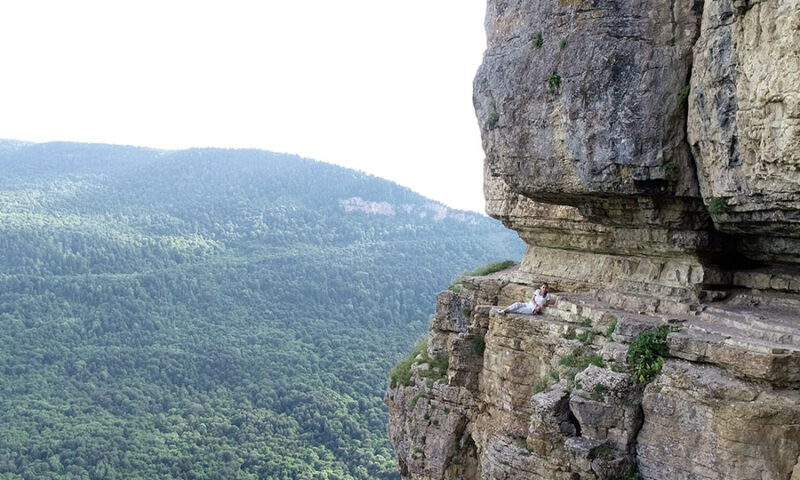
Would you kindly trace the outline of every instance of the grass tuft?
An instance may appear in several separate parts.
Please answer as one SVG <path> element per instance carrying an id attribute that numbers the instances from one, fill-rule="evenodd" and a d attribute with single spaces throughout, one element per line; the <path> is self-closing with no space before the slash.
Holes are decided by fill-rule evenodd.
<path id="1" fill-rule="evenodd" d="M 512 260 L 506 260 L 501 262 L 493 262 L 483 266 L 477 269 L 470 273 L 470 276 L 484 276 L 504 270 L 514 265 L 516 263 Z"/>
<path id="2" fill-rule="evenodd" d="M 614 332 L 616 328 L 617 324 L 617 318 L 613 318 L 610 323 L 606 330 L 605 334 L 606 338 L 610 339 Z"/>
<path id="3" fill-rule="evenodd" d="M 533 46 L 538 49 L 542 47 L 543 43 L 543 39 L 542 32 L 538 32 L 533 41 Z"/>
<path id="4" fill-rule="evenodd" d="M 709 200 L 708 206 L 708 211 L 713 215 L 717 215 L 725 213 L 729 210 L 729 208 L 724 198 L 720 197 L 714 197 Z"/>

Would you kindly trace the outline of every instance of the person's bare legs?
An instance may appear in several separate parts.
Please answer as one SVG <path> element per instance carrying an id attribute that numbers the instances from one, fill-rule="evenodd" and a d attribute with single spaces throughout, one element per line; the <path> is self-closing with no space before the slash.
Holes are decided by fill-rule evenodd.
<path id="1" fill-rule="evenodd" d="M 502 309 L 498 310 L 497 311 L 498 314 L 503 315 L 510 312 L 515 312 L 522 307 L 526 305 L 524 302 L 516 302 Z"/>

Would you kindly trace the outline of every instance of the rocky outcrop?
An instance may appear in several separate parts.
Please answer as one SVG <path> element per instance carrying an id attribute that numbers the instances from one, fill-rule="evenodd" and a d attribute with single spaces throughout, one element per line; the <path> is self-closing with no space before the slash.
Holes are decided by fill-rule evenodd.
<path id="1" fill-rule="evenodd" d="M 791 479 L 800 453 L 800 300 L 790 297 L 742 292 L 684 315 L 639 313 L 611 306 L 610 299 L 587 293 L 561 293 L 543 315 L 498 315 L 486 303 L 506 303 L 529 294 L 532 287 L 512 280 L 522 275 L 517 268 L 488 277 L 463 281 L 456 290 L 440 293 L 425 352 L 421 354 L 408 385 L 392 385 L 386 395 L 390 417 L 389 432 L 404 478 L 424 479 L 659 479 Z M 660 330 L 665 336 L 666 360 L 652 383 L 640 378 L 642 363 L 632 353 L 648 346 L 641 340 Z M 446 377 L 431 381 L 425 359 L 450 356 Z"/>
<path id="2" fill-rule="evenodd" d="M 489 0 L 487 15 L 488 48 L 474 82 L 474 101 L 486 154 L 484 191 L 488 213 L 519 233 L 528 247 L 518 267 L 486 277 L 464 279 L 454 291 L 440 293 L 425 352 L 409 360 L 410 381 L 388 389 L 389 432 L 404 479 L 674 480 L 800 480 L 800 0 L 576 1 Z M 537 316 L 499 315 L 489 308 L 528 298 L 542 280 L 558 292 L 556 305 Z M 426 365 L 448 361 L 447 374 L 434 380 Z"/>
<path id="3" fill-rule="evenodd" d="M 701 191 L 717 229 L 740 237 L 739 250 L 749 257 L 762 261 L 800 262 L 797 253 L 800 249 L 800 111 L 800 0 L 765 1 L 717 0 L 706 3 L 700 36 L 694 47 L 694 59 L 688 117 L 689 138 L 698 167 Z"/>
<path id="4" fill-rule="evenodd" d="M 610 2 L 528 1 L 490 1 L 487 16 L 488 49 L 475 80 L 475 108 L 483 130 L 483 142 L 490 176 L 501 177 L 513 191 L 532 199 L 577 206 L 587 219 L 596 223 L 638 228 L 642 226 L 693 230 L 705 228 L 708 220 L 700 200 L 695 170 L 685 135 L 685 97 L 681 92 L 688 83 L 693 45 L 699 34 L 702 2 L 647 2 L 628 0 Z"/>
<path id="5" fill-rule="evenodd" d="M 709 286 L 735 285 L 733 269 L 785 263 L 796 272 L 800 248 L 800 113 L 800 2 L 779 0 L 752 2 L 725 0 L 656 3 L 633 0 L 598 2 L 492 0 L 487 9 L 488 49 L 474 83 L 474 101 L 486 153 L 486 181 L 487 211 L 517 231 L 531 246 L 535 272 L 592 287 L 669 297 L 673 292 L 682 303 L 700 298 Z M 608 283 L 628 278 L 632 271 L 635 278 L 628 285 Z M 563 262 L 564 255 L 576 260 Z"/>
<path id="6" fill-rule="evenodd" d="M 800 447 L 800 394 L 795 390 L 773 391 L 755 383 L 740 380 L 713 366 L 670 360 L 661 375 L 645 389 L 643 408 L 647 421 L 638 438 L 638 459 L 640 471 L 645 478 L 666 478 L 663 472 L 669 472 L 671 478 L 767 479 L 788 480 L 797 461 L 796 453 Z"/>

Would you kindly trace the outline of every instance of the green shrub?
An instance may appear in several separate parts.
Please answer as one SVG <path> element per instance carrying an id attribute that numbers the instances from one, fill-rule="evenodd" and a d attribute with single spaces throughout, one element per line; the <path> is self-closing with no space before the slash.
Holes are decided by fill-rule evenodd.
<path id="1" fill-rule="evenodd" d="M 639 473 L 631 473 L 629 474 L 617 478 L 619 479 L 616 480 L 643 480 L 643 479 Z"/>
<path id="2" fill-rule="evenodd" d="M 717 215 L 728 212 L 728 206 L 724 198 L 720 197 L 714 197 L 709 200 L 708 206 L 708 211 L 713 215 Z"/>
<path id="3" fill-rule="evenodd" d="M 616 328 L 617 324 L 617 318 L 613 318 L 606 330 L 605 335 L 606 337 L 610 339 L 614 332 Z"/>
<path id="4" fill-rule="evenodd" d="M 599 446 L 594 450 L 595 457 L 600 459 L 608 461 L 613 459 L 614 455 L 613 450 L 608 444 L 603 444 Z"/>
<path id="5" fill-rule="evenodd" d="M 457 292 L 457 284 L 463 280 L 467 276 L 485 276 L 508 268 L 516 263 L 512 260 L 506 260 L 501 262 L 491 262 L 471 272 L 463 272 L 448 286 L 448 290 L 455 292 Z"/>
<path id="6" fill-rule="evenodd" d="M 576 374 L 584 370 L 590 365 L 594 365 L 600 368 L 605 368 L 605 363 L 600 355 L 594 352 L 588 352 L 580 348 L 559 359 L 559 365 L 564 366 L 569 368 L 567 375 L 569 382 L 573 382 Z"/>
<path id="7" fill-rule="evenodd" d="M 588 367 L 589 365 L 593 365 L 599 368 L 605 368 L 605 363 L 601 355 L 595 352 L 591 352 L 586 358 L 587 365 L 584 368 Z"/>
<path id="8" fill-rule="evenodd" d="M 460 310 L 461 315 L 465 318 L 469 318 L 471 313 L 471 309 L 468 307 L 462 307 Z"/>
<path id="9" fill-rule="evenodd" d="M 426 356 L 427 362 L 433 369 L 437 369 L 441 372 L 443 372 L 442 375 L 446 375 L 447 370 L 449 366 L 449 353 L 440 357 L 432 358 Z"/>
<path id="10" fill-rule="evenodd" d="M 485 348 L 485 341 L 483 337 L 476 337 L 471 340 L 471 348 L 473 352 L 477 355 L 483 355 Z"/>
<path id="11" fill-rule="evenodd" d="M 489 116 L 486 121 L 486 125 L 489 130 L 490 128 L 490 130 L 495 128 L 499 120 L 499 115 L 497 111 L 493 111 Z"/>
<path id="12" fill-rule="evenodd" d="M 593 388 L 591 395 L 592 400 L 599 401 L 603 399 L 608 388 L 604 385 L 599 383 Z"/>
<path id="13" fill-rule="evenodd" d="M 532 391 L 534 395 L 546 390 L 549 385 L 547 378 L 542 378 L 538 379 L 537 381 L 533 386 Z"/>
<path id="14" fill-rule="evenodd" d="M 576 337 L 581 343 L 585 345 L 589 344 L 593 341 L 595 336 L 595 332 L 591 330 L 587 330 L 577 335 Z"/>
<path id="15" fill-rule="evenodd" d="M 418 392 L 412 399 L 409 404 L 409 410 L 414 410 L 415 406 L 417 405 L 419 399 L 424 397 L 428 397 L 426 393 L 424 392 Z"/>
<path id="16" fill-rule="evenodd" d="M 681 100 L 686 100 L 688 97 L 691 89 L 690 85 L 685 85 L 682 89 L 680 93 L 680 96 Z"/>
<path id="17" fill-rule="evenodd" d="M 552 95 L 558 93 L 561 83 L 561 77 L 556 72 L 552 72 L 548 78 L 548 93 Z"/>
<path id="18" fill-rule="evenodd" d="M 543 37 L 541 32 L 539 32 L 535 37 L 533 42 L 533 46 L 538 49 L 539 47 L 540 49 L 543 44 Z"/>
<path id="19" fill-rule="evenodd" d="M 390 387 L 393 388 L 399 385 L 407 386 L 411 384 L 411 369 L 412 365 L 419 362 L 417 358 L 419 356 L 424 352 L 427 358 L 427 339 L 426 339 L 419 342 L 411 353 L 407 357 L 396 364 L 389 372 L 390 383 Z"/>
<path id="20" fill-rule="evenodd" d="M 559 49 L 564 49 L 567 43 L 567 40 L 564 38 L 559 41 Z"/>
<path id="21" fill-rule="evenodd" d="M 429 367 L 428 371 L 419 371 L 421 377 L 429 379 L 430 384 L 438 380 L 446 377 L 448 366 L 449 368 L 449 355 L 444 355 L 440 357 L 429 357 L 427 353 L 427 338 L 418 343 L 413 350 L 407 357 L 396 364 L 389 372 L 390 383 L 390 387 L 393 388 L 399 385 L 407 386 L 411 385 L 411 367 L 416 364 L 426 363 Z"/>
<path id="22" fill-rule="evenodd" d="M 514 265 L 516 263 L 512 260 L 506 260 L 501 262 L 493 262 L 488 264 L 473 271 L 470 275 L 473 276 L 484 276 L 504 270 Z"/>
<path id="23" fill-rule="evenodd" d="M 650 381 L 659 373 L 664 362 L 663 356 L 667 354 L 668 346 L 667 348 L 666 337 L 672 330 L 670 326 L 665 325 L 655 328 L 651 328 L 644 331 L 633 340 L 628 348 L 627 357 L 628 362 L 633 366 L 633 375 L 636 380 L 641 383 L 646 383 Z"/>
<path id="24" fill-rule="evenodd" d="M 447 372 L 449 365 L 449 353 L 439 357 L 429 357 L 426 351 L 424 351 L 422 360 L 418 363 L 426 363 L 429 368 L 427 371 L 423 370 L 418 371 L 420 376 L 428 379 L 428 386 L 430 386 L 438 380 L 446 378 Z"/>
<path id="25" fill-rule="evenodd" d="M 673 180 L 677 179 L 680 172 L 679 168 L 676 162 L 670 160 L 664 167 L 665 174 L 668 179 Z"/>
<path id="26" fill-rule="evenodd" d="M 572 368 L 578 368 L 582 370 L 586 368 L 590 365 L 594 365 L 601 368 L 605 366 L 604 362 L 601 356 L 595 352 L 586 352 L 577 348 L 576 350 L 558 360 L 560 365 Z"/>

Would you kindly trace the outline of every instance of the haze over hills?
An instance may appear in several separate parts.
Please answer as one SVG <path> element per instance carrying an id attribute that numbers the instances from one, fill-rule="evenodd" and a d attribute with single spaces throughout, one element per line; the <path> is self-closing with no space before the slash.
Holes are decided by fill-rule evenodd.
<path id="1" fill-rule="evenodd" d="M 52 478 L 191 478 L 348 479 L 399 478 L 385 434 L 386 416 L 382 402 L 386 372 L 425 330 L 435 295 L 459 273 L 491 261 L 520 257 L 524 246 L 515 234 L 483 215 L 451 210 L 390 182 L 347 169 L 293 156 L 260 151 L 203 149 L 171 151 L 104 145 L 0 141 L 0 335 L 5 341 L 0 353 L 0 476 L 5 479 Z"/>

